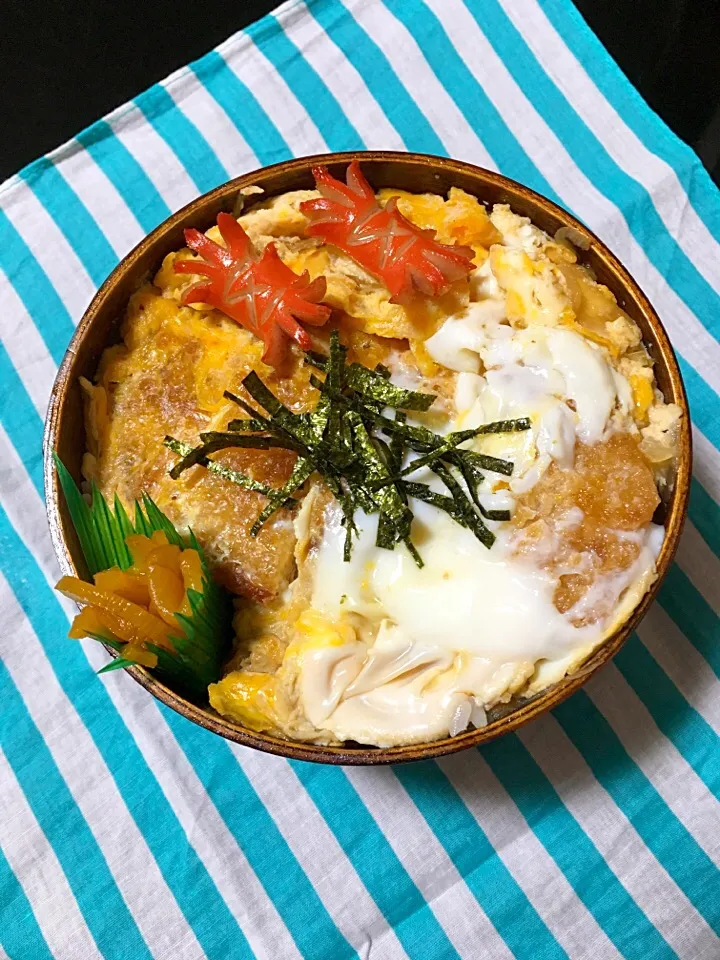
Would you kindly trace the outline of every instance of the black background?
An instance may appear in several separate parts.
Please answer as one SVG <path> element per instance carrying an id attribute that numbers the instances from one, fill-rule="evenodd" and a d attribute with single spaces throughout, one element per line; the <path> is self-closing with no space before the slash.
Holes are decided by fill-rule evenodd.
<path id="1" fill-rule="evenodd" d="M 48 152 L 95 120 L 186 63 L 198 57 L 277 5 L 266 0 L 214 0 L 210 3 L 158 0 L 129 4 L 105 0 L 2 0 L 0 26 L 0 182 L 41 154 Z M 575 0 L 578 7 L 635 85 L 678 135 L 697 149 L 705 165 L 720 179 L 720 0 Z"/>

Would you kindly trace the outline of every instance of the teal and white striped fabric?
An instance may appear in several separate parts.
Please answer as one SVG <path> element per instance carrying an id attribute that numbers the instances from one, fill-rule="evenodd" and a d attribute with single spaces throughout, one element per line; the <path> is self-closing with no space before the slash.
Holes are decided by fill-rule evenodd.
<path id="1" fill-rule="evenodd" d="M 294 0 L 22 171 L 0 189 L 0 630 L 0 957 L 16 960 L 311 958 L 315 960 L 476 958 L 720 958 L 720 684 L 720 415 L 720 196 L 692 152 L 672 135 L 634 91 L 567 0 Z M 387 769 L 332 769 L 283 761 L 233 746 L 175 716 L 122 674 L 94 675 L 106 656 L 96 645 L 65 640 L 71 609 L 51 590 L 58 573 L 46 530 L 41 469 L 42 422 L 54 373 L 83 309 L 119 258 L 173 210 L 229 177 L 291 156 L 364 147 L 408 149 L 456 157 L 509 174 L 571 209 L 613 248 L 657 306 L 679 353 L 694 413 L 696 462 L 688 527 L 677 559 L 651 612 L 614 662 L 569 702 L 517 734 L 442 762 Z"/>

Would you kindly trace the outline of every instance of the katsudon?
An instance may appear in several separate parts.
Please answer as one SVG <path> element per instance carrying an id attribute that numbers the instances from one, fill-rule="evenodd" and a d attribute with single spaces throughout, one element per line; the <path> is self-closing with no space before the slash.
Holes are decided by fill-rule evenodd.
<path id="1" fill-rule="evenodd" d="M 59 587 L 84 605 L 71 634 L 113 639 L 124 660 L 155 668 L 159 649 L 166 655 L 208 581 L 232 598 L 232 634 L 217 677 L 202 681 L 214 710 L 251 730 L 324 745 L 350 741 L 383 747 L 428 742 L 482 726 L 497 705 L 534 696 L 578 668 L 635 609 L 653 582 L 665 532 L 657 509 L 673 486 L 681 410 L 662 396 L 639 327 L 579 259 L 571 231 L 550 236 L 503 203 L 489 208 L 456 186 L 445 196 L 371 187 L 354 160 L 344 182 L 316 167 L 316 188 L 268 197 L 248 190 L 239 215 L 222 214 L 207 234 L 186 230 L 186 247 L 170 254 L 128 301 L 119 342 L 105 349 L 93 379 L 83 379 L 88 446 L 81 466 L 85 483 L 128 514 L 146 497 L 171 526 L 128 534 L 125 563 L 97 570 L 92 587 L 66 577 Z"/>

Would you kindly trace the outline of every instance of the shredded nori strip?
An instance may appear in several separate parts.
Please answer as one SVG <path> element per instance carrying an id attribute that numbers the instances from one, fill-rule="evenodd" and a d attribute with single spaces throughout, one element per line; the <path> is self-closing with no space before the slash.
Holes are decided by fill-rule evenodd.
<path id="1" fill-rule="evenodd" d="M 435 449 L 451 440 L 455 441 L 453 446 L 484 434 L 507 432 L 520 432 L 530 428 L 530 421 L 526 418 L 515 420 L 498 421 L 469 430 L 453 433 L 441 437 L 425 427 L 406 424 L 404 421 L 392 420 L 366 404 L 355 396 L 347 396 L 331 389 L 325 382 L 311 374 L 310 383 L 348 409 L 358 413 L 364 420 L 368 420 L 388 434 L 393 435 L 400 434 L 412 448 L 419 451 Z M 472 455 L 476 463 L 484 469 L 508 475 L 512 474 L 513 466 L 510 462 L 472 451 L 462 451 Z"/>
<path id="2" fill-rule="evenodd" d="M 268 503 L 261 512 L 250 531 L 252 536 L 256 536 L 262 526 L 273 513 L 277 510 L 305 483 L 315 470 L 314 462 L 299 456 L 295 463 L 292 473 L 286 484 L 271 495 Z"/>
<path id="3" fill-rule="evenodd" d="M 411 538 L 413 512 L 408 500 L 419 499 L 446 512 L 453 520 L 471 530 L 484 546 L 491 547 L 495 536 L 482 520 L 509 520 L 509 511 L 484 509 L 477 492 L 486 471 L 511 476 L 513 463 L 462 446 L 477 436 L 528 430 L 531 424 L 529 419 L 502 420 L 442 436 L 424 426 L 408 424 L 405 411 L 425 412 L 434 404 L 435 395 L 404 389 L 390 382 L 390 371 L 380 363 L 373 371 L 357 363 L 346 364 L 346 349 L 340 342 L 337 330 L 331 332 L 328 355 L 308 352 L 304 362 L 325 373 L 323 379 L 311 373 L 309 383 L 321 393 L 313 412 L 295 413 L 280 401 L 253 370 L 243 380 L 241 384 L 256 406 L 227 390 L 224 394 L 250 417 L 231 420 L 225 431 L 204 431 L 196 448 L 168 436 L 164 443 L 182 458 L 170 471 L 175 479 L 191 466 L 200 465 L 224 478 L 269 497 L 251 529 L 253 537 L 280 507 L 297 503 L 293 496 L 315 472 L 321 475 L 341 507 L 345 529 L 344 560 L 350 560 L 353 538 L 358 532 L 354 517 L 355 510 L 378 514 L 376 545 L 391 550 L 403 542 L 419 567 L 424 563 Z M 231 448 L 260 449 L 284 448 L 299 454 L 290 477 L 281 488 L 271 488 L 210 458 L 208 454 Z M 451 495 L 435 493 L 428 485 L 404 479 L 424 467 L 436 473 Z M 394 410 L 394 418 L 385 415 L 386 407 Z M 459 471 L 465 490 L 452 470 Z M 407 461 L 408 452 L 418 455 Z"/>
<path id="4" fill-rule="evenodd" d="M 376 542 L 377 546 L 392 549 L 395 544 L 409 537 L 412 514 L 395 484 L 390 483 L 381 487 L 372 497 L 380 513 Z M 369 480 L 382 480 L 389 477 L 388 466 L 364 424 L 359 419 L 352 430 Z"/>
<path id="5" fill-rule="evenodd" d="M 413 460 L 394 477 L 384 482 L 391 482 L 413 473 L 417 470 L 441 460 L 448 460 L 459 444 L 468 438 L 450 435 L 446 441 L 434 448 L 424 455 Z M 513 465 L 507 461 L 497 459 L 472 452 L 474 457 L 481 458 L 473 461 L 477 466 L 481 465 L 486 469 L 502 473 L 512 473 Z M 469 451 L 460 451 L 464 455 L 458 459 L 462 462 Z"/>
<path id="6" fill-rule="evenodd" d="M 314 351 L 305 351 L 304 360 L 305 365 L 313 366 L 324 371 L 328 361 L 328 356 Z"/>
<path id="7" fill-rule="evenodd" d="M 195 462 L 217 475 L 246 489 L 251 490 L 270 496 L 274 493 L 274 489 L 238 471 L 232 469 L 203 455 Z M 186 458 L 189 453 L 198 448 L 193 448 L 188 444 L 167 435 L 164 440 L 164 445 L 181 457 Z"/>
<path id="8" fill-rule="evenodd" d="M 460 472 L 464 480 L 474 504 L 484 518 L 496 521 L 509 521 L 511 517 L 510 511 L 506 510 L 486 509 L 480 500 L 477 491 L 479 484 L 483 482 L 484 476 L 468 464 L 460 457 L 457 463 L 453 462 Z"/>
<path id="9" fill-rule="evenodd" d="M 463 450 L 462 454 L 467 463 L 471 464 L 479 469 L 502 474 L 506 476 L 511 476 L 513 472 L 514 466 L 512 462 L 500 459 L 470 450 Z M 456 456 L 459 451 L 452 451 Z"/>
<path id="10" fill-rule="evenodd" d="M 245 419 L 243 418 L 238 418 L 230 421 L 227 426 L 227 430 L 231 431 L 252 432 L 260 432 L 266 429 L 266 424 L 263 422 L 254 418 Z"/>
<path id="11" fill-rule="evenodd" d="M 354 521 L 354 505 L 352 496 L 349 492 L 345 492 L 339 499 L 340 504 L 343 512 L 343 523 L 346 529 L 346 533 L 344 545 L 343 556 L 344 561 L 348 563 L 351 558 L 352 544 L 352 536 L 358 532 L 357 527 Z"/>
<path id="12" fill-rule="evenodd" d="M 384 372 L 388 368 L 373 371 L 357 363 L 353 363 L 347 368 L 346 377 L 346 384 L 364 398 L 369 399 L 391 408 L 418 411 L 427 411 L 435 400 L 436 395 L 417 392 L 398 387 L 390 382 Z"/>
<path id="13" fill-rule="evenodd" d="M 420 569 L 424 567 L 424 562 L 419 552 L 412 542 L 410 536 L 403 539 L 403 541 L 411 556 L 416 564 Z"/>
<path id="14" fill-rule="evenodd" d="M 464 525 L 470 528 L 480 542 L 489 548 L 494 544 L 495 537 L 475 511 L 471 502 L 448 467 L 441 463 L 435 463 L 433 470 L 446 486 L 450 492 L 458 515 L 463 517 Z"/>
<path id="15" fill-rule="evenodd" d="M 176 480 L 184 471 L 197 464 L 203 464 L 208 454 L 230 448 L 262 449 L 281 448 L 301 452 L 302 448 L 298 445 L 286 440 L 273 437 L 239 435 L 232 432 L 226 433 L 209 432 L 200 434 L 202 444 L 195 448 L 190 449 L 185 457 L 171 469 L 170 476 Z"/>
<path id="16" fill-rule="evenodd" d="M 240 397 L 225 389 L 223 396 L 238 405 L 249 414 L 252 419 L 262 424 L 264 429 L 267 429 L 270 421 L 258 411 Z"/>
<path id="17" fill-rule="evenodd" d="M 347 466 L 354 458 L 351 434 L 342 428 L 341 413 L 337 405 L 333 403 L 326 390 L 322 389 L 315 411 L 308 415 L 310 420 L 321 443 L 321 448 L 325 455 L 331 455 L 333 443 L 339 456 L 338 463 Z M 325 382 L 328 390 L 342 391 L 345 381 L 345 348 L 341 345 L 337 331 L 333 331 L 330 341 L 329 354 L 325 368 L 326 373 Z"/>
<path id="18" fill-rule="evenodd" d="M 405 442 L 401 434 L 397 433 L 392 435 L 389 446 L 391 465 L 393 472 L 397 473 L 401 468 L 405 450 Z M 406 420 L 406 414 L 398 411 L 395 415 L 395 420 L 397 423 L 404 424 Z"/>
<path id="19" fill-rule="evenodd" d="M 474 436 L 492 434 L 514 432 L 523 432 L 531 428 L 531 422 L 529 418 L 518 418 L 491 422 L 480 426 L 471 430 L 466 431 L 470 436 Z"/>
<path id="20" fill-rule="evenodd" d="M 269 413 L 271 417 L 275 417 L 283 411 L 290 412 L 262 381 L 254 370 L 249 372 L 242 381 L 242 385 L 255 401 Z"/>
<path id="21" fill-rule="evenodd" d="M 261 449 L 265 450 L 275 448 L 291 450 L 301 454 L 304 448 L 299 444 L 288 438 L 275 436 L 247 436 L 233 431 L 227 432 L 210 431 L 199 434 L 205 454 L 228 448 Z"/>

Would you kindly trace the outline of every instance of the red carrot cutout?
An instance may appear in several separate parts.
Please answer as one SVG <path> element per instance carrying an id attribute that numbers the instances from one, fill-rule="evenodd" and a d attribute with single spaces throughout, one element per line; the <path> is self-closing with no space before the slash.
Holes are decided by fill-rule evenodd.
<path id="1" fill-rule="evenodd" d="M 363 175 L 357 160 L 353 160 L 348 167 L 346 185 L 332 177 L 324 166 L 313 168 L 316 185 L 322 197 L 302 202 L 299 209 L 311 219 L 306 234 L 319 237 L 343 250 L 370 272 L 383 281 L 391 293 L 393 302 L 406 302 L 416 291 L 428 296 L 438 296 L 446 292 L 452 283 L 467 276 L 473 268 L 474 251 L 468 247 L 446 245 L 436 241 L 434 231 L 421 229 L 404 217 L 397 208 L 397 199 L 392 197 L 383 209 L 377 201 L 373 190 Z"/>
<path id="2" fill-rule="evenodd" d="M 228 213 L 219 213 L 217 223 L 226 247 L 222 247 L 196 229 L 185 230 L 187 246 L 202 258 L 176 262 L 173 267 L 177 273 L 199 274 L 206 278 L 194 284 L 183 293 L 182 302 L 186 305 L 195 302 L 206 302 L 233 319 L 263 340 L 265 347 L 263 361 L 277 368 L 287 354 L 288 339 L 292 339 L 305 351 L 312 347 L 311 339 L 298 321 L 317 326 L 324 324 L 330 317 L 330 307 L 320 303 L 326 292 L 326 278 L 319 277 L 311 281 L 306 270 L 300 277 L 282 262 L 273 243 L 268 244 L 261 255 L 256 254 L 248 236 L 238 222 Z"/>

